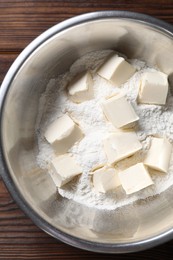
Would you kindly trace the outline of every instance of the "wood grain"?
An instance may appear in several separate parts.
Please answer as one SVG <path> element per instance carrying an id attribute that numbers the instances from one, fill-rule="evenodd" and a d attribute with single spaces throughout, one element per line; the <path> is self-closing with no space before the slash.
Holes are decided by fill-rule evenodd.
<path id="1" fill-rule="evenodd" d="M 73 16 L 81 14 L 87 12 L 102 10 L 123 10 L 136 11 L 149 14 L 173 23 L 172 11 L 173 7 L 173 1 L 171 0 L 166 1 L 162 0 L 156 1 L 157 0 L 149 1 L 150 0 L 139 1 L 129 0 L 125 1 L 104 0 L 106 1 L 92 0 L 83 0 L 73 1 L 68 0 L 62 1 L 24 1 L 20 1 L 16 0 L 12 1 L 6 1 L 0 0 L 0 23 L 1 27 L 0 34 L 0 52 L 9 51 L 15 51 L 19 52 L 31 41 L 39 34 L 53 25 Z"/>
<path id="2" fill-rule="evenodd" d="M 0 0 L 0 83 L 1 83 L 8 69 L 14 60 L 27 44 L 28 44 L 38 35 L 53 25 L 73 16 L 88 12 L 103 10 L 125 10 L 141 12 L 155 16 L 168 22 L 173 23 L 173 0 L 116 0 L 105 0 L 101 1 L 97 0 L 66 0 L 62 1 L 58 0 L 43 1 L 23 0 Z M 98 254 L 77 249 L 56 240 L 45 233 L 35 226 L 29 218 L 25 216 L 23 212 L 18 207 L 11 197 L 0 179 L 0 260 L 27 259 L 39 259 L 43 260 L 64 259 L 107 259 L 133 259 L 173 259 L 173 241 L 157 247 L 153 249 L 138 253 L 117 256 Z"/>

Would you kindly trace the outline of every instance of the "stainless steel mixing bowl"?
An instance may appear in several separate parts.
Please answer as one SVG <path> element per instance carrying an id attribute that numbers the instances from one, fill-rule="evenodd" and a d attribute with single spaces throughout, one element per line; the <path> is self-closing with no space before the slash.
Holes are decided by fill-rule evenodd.
<path id="1" fill-rule="evenodd" d="M 64 198 L 57 194 L 55 185 L 47 174 L 37 166 L 36 157 L 38 150 L 35 129 L 35 124 L 38 112 L 39 98 L 44 91 L 49 80 L 67 71 L 72 63 L 77 59 L 88 52 L 105 49 L 114 49 L 125 54 L 129 58 L 141 59 L 159 67 L 161 71 L 169 74 L 170 83 L 173 70 L 173 27 L 167 23 L 145 15 L 121 11 L 106 11 L 86 14 L 72 18 L 49 29 L 31 43 L 19 56 L 15 61 L 8 72 L 1 86 L 0 95 L 1 110 L 0 119 L 1 123 L 0 134 L 1 142 L 0 161 L 2 178 L 13 197 L 26 214 L 42 229 L 54 237 L 74 246 L 92 251 L 114 253 L 120 253 L 138 251 L 163 243 L 173 237 L 173 191 L 170 189 L 165 192 L 146 201 L 140 201 L 132 205 L 124 207 L 114 211 L 107 211 L 90 208 Z"/>

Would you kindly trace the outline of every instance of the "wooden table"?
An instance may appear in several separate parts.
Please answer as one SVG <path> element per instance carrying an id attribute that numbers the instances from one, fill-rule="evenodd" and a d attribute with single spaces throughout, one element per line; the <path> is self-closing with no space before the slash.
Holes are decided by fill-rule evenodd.
<path id="1" fill-rule="evenodd" d="M 8 69 L 14 60 L 23 49 L 37 36 L 50 27 L 66 19 L 82 13 L 100 10 L 124 10 L 135 11 L 149 14 L 173 24 L 173 0 L 106 0 L 71 0 L 41 0 L 37 1 L 31 0 L 0 0 L 0 85 Z M 39 259 L 43 260 L 64 259 L 107 259 L 167 259 L 173 259 L 173 241 L 157 247 L 153 249 L 138 253 L 123 255 L 106 255 L 89 252 L 74 248 L 54 239 L 35 226 L 32 222 L 19 208 L 13 200 L 6 189 L 0 178 L 0 259 L 4 260 L 23 259 Z"/>

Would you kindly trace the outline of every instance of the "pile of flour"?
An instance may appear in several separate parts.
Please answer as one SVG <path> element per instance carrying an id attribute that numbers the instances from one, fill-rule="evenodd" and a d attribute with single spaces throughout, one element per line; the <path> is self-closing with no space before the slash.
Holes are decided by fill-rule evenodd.
<path id="1" fill-rule="evenodd" d="M 159 134 L 159 136 L 166 136 L 172 143 L 173 137 L 173 98 L 169 92 L 167 101 L 165 106 L 138 104 L 136 101 L 138 93 L 139 83 L 142 73 L 147 70 L 155 70 L 142 61 L 136 60 L 127 60 L 138 70 L 131 79 L 120 87 L 114 86 L 110 83 L 96 74 L 97 68 L 103 63 L 105 58 L 110 54 L 111 50 L 106 50 L 87 54 L 75 62 L 67 73 L 50 80 L 45 92 L 40 99 L 39 110 L 39 114 L 37 119 L 36 130 L 38 138 L 38 142 L 39 152 L 37 158 L 38 165 L 49 172 L 49 165 L 50 161 L 55 155 L 53 150 L 44 137 L 44 132 L 51 122 L 60 117 L 65 113 L 69 113 L 75 122 L 78 122 L 84 134 L 84 138 L 73 146 L 69 151 L 74 157 L 76 161 L 83 169 L 83 174 L 76 180 L 58 189 L 59 194 L 69 199 L 79 202 L 88 206 L 103 209 L 115 209 L 136 201 L 140 199 L 144 199 L 162 192 L 173 185 L 173 156 L 172 154 L 169 170 L 167 174 L 159 173 L 155 171 L 149 171 L 155 184 L 131 195 L 126 195 L 123 189 L 119 188 L 113 192 L 105 194 L 97 193 L 93 190 L 90 172 L 93 166 L 104 163 L 106 163 L 106 156 L 103 147 L 103 140 L 112 132 L 117 131 L 110 122 L 105 119 L 101 107 L 101 103 L 105 98 L 117 93 L 123 92 L 131 103 L 140 119 L 135 129 L 139 139 L 143 146 L 143 150 L 128 158 L 123 160 L 116 164 L 116 168 L 120 171 L 130 166 L 142 161 L 149 147 L 151 135 Z M 65 88 L 72 78 L 80 72 L 87 69 L 90 70 L 93 76 L 94 84 L 94 99 L 77 104 L 68 99 Z"/>

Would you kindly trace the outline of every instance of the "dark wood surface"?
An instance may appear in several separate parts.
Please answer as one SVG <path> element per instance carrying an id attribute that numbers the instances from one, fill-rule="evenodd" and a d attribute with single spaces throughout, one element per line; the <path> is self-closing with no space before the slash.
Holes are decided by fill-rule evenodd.
<path id="1" fill-rule="evenodd" d="M 10 66 L 19 53 L 37 36 L 50 27 L 66 19 L 82 13 L 100 10 L 124 10 L 135 11 L 149 14 L 173 24 L 173 0 L 113 0 L 102 1 L 96 0 L 48 0 L 50 1 L 42 0 L 37 1 L 29 0 L 0 0 L 0 84 Z M 115 259 L 173 259 L 173 241 L 149 250 L 143 252 L 124 255 L 106 255 L 89 252 L 74 248 L 54 239 L 36 227 L 33 223 L 18 207 L 9 194 L 0 177 L 0 259 L 4 260 L 23 259 L 39 259 L 43 260 L 64 259 Z"/>

